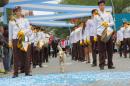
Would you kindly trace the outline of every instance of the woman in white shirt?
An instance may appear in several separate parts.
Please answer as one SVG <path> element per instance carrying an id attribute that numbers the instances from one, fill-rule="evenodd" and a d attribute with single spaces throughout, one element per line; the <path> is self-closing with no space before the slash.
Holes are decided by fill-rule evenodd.
<path id="1" fill-rule="evenodd" d="M 26 33 L 30 32 L 30 25 L 27 19 L 23 18 L 22 14 L 21 13 L 21 7 L 16 7 L 14 10 L 14 12 L 16 16 L 14 20 L 9 21 L 9 43 L 10 47 L 13 46 L 13 57 L 14 67 L 14 71 L 13 78 L 19 77 L 18 76 L 19 67 L 21 68 L 21 72 L 25 73 L 26 76 L 31 76 L 30 73 L 30 58 L 27 58 L 27 52 L 22 51 L 21 49 L 20 51 L 20 47 L 19 49 L 17 45 L 18 43 L 18 34 L 20 30 L 23 30 L 24 31 L 25 39 L 25 41 L 28 41 L 28 38 L 25 34 L 28 34 Z"/>

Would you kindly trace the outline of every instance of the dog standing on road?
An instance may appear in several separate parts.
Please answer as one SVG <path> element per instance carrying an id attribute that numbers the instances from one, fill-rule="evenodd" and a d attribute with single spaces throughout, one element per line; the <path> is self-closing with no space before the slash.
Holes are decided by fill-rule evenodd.
<path id="1" fill-rule="evenodd" d="M 58 54 L 60 66 L 60 72 L 63 73 L 64 73 L 64 67 L 65 59 L 66 55 L 62 48 L 58 45 L 59 54 L 58 52 Z"/>

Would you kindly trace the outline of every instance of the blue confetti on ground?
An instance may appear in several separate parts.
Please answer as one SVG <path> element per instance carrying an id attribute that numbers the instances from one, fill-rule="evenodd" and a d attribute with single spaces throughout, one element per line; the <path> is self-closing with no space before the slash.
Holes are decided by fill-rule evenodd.
<path id="1" fill-rule="evenodd" d="M 44 75 L 40 74 L 26 77 L 25 76 L 21 76 L 17 78 L 6 77 L 4 78 L 0 78 L 0 86 L 79 86 L 83 84 L 85 85 L 93 83 L 100 80 L 108 81 L 112 81 L 111 82 L 114 83 L 113 81 L 118 81 L 120 80 L 124 82 L 130 80 L 130 72 L 79 72 L 77 73 L 72 73 L 56 74 L 52 74 Z"/>

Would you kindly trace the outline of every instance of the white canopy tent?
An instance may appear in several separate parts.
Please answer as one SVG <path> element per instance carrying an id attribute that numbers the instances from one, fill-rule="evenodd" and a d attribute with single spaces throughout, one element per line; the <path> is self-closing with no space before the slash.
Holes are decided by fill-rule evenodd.
<path id="1" fill-rule="evenodd" d="M 92 13 L 87 13 L 83 12 L 85 13 L 74 13 L 76 14 L 72 13 L 66 13 L 62 14 L 64 13 L 61 14 L 49 15 L 33 16 L 29 16 L 27 17 L 30 21 L 41 20 L 58 20 L 65 19 L 78 18 L 88 16 L 92 15 L 90 14 Z"/>
<path id="2" fill-rule="evenodd" d="M 59 12 L 70 12 L 68 13 L 79 12 L 77 13 L 82 12 L 91 12 L 92 9 L 98 9 L 98 6 L 79 6 L 73 5 L 75 6 L 71 5 L 62 5 L 50 4 L 44 3 L 40 4 L 34 3 L 30 4 L 24 3 L 26 4 L 10 4 L 6 5 L 6 8 L 13 8 L 17 6 L 21 6 L 23 9 L 30 10 L 44 11 Z M 110 6 L 106 6 L 106 11 L 108 11 L 112 12 L 112 7 Z"/>
<path id="3" fill-rule="evenodd" d="M 29 22 L 33 25 L 44 26 L 57 27 L 73 27 L 75 25 L 73 24 L 61 21 L 31 21 Z"/>
<path id="4" fill-rule="evenodd" d="M 21 6 L 23 8 L 21 9 L 36 11 L 47 11 L 59 13 L 61 14 L 45 15 L 37 16 L 33 16 L 27 17 L 30 21 L 33 24 L 45 26 L 60 26 L 67 27 L 74 26 L 73 24 L 67 23 L 64 21 L 56 21 L 58 20 L 65 19 L 78 18 L 88 16 L 92 15 L 91 14 L 91 10 L 94 9 L 98 9 L 98 6 L 85 6 L 75 5 L 71 5 L 55 4 L 51 4 L 45 3 L 43 2 L 51 1 L 53 0 L 22 0 L 19 2 L 12 2 L 8 4 L 4 7 L 4 13 L 5 11 L 4 17 L 5 19 L 4 20 L 8 19 L 7 18 L 6 12 L 6 8 L 13 8 L 17 6 Z M 108 11 L 112 12 L 112 7 L 110 6 L 106 6 L 106 11 Z M 7 23 L 6 21 L 3 23 Z"/>

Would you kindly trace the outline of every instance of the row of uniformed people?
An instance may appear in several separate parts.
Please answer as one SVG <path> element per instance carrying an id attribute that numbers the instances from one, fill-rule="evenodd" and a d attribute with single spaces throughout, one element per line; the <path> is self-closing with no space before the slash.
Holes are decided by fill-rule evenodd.
<path id="1" fill-rule="evenodd" d="M 99 66 L 101 70 L 103 70 L 105 65 L 105 61 L 107 57 L 107 61 L 108 69 L 114 69 L 112 60 L 113 54 L 113 42 L 112 37 L 113 29 L 110 27 L 114 26 L 114 22 L 111 14 L 105 11 L 105 3 L 104 1 L 100 1 L 99 3 L 98 1 L 99 9 L 99 10 L 96 9 L 92 10 L 92 14 L 91 18 L 87 20 L 86 24 L 81 25 L 83 24 L 81 23 L 77 28 L 76 26 L 72 32 L 71 31 L 70 38 L 71 44 L 73 45 L 72 50 L 72 59 L 78 60 L 77 59 L 81 61 L 85 59 L 86 61 L 87 59 L 88 63 L 90 62 L 90 58 L 89 53 L 90 49 L 89 47 L 91 43 L 91 50 L 93 59 L 93 63 L 92 66 L 97 66 L 97 62 L 96 49 L 98 46 L 99 58 Z M 103 40 L 102 39 L 104 35 L 105 34 L 103 34 L 106 29 L 107 33 L 107 34 L 109 38 L 106 42 Z M 85 49 L 81 46 L 83 42 Z M 85 55 L 83 54 L 83 50 L 85 50 Z M 84 58 L 85 56 L 86 58 L 86 59 Z"/>
<path id="2" fill-rule="evenodd" d="M 39 65 L 39 67 L 42 67 L 42 63 L 44 62 L 48 62 L 48 37 L 49 39 L 48 34 L 44 33 L 42 29 L 41 31 L 40 28 L 36 28 L 33 33 L 31 37 L 29 38 L 32 39 L 33 39 L 32 42 L 31 46 L 32 44 L 32 55 L 33 53 L 32 60 L 33 66 L 35 69 L 36 65 Z"/>
<path id="3" fill-rule="evenodd" d="M 70 35 L 70 42 L 72 45 L 72 60 L 84 61 L 84 55 L 83 57 L 84 51 L 83 50 L 83 46 L 80 45 L 80 41 L 82 41 L 82 35 L 81 37 L 82 32 L 82 29 L 84 24 L 82 23 L 78 26 L 74 27 L 74 28 Z"/>
<path id="4" fill-rule="evenodd" d="M 117 31 L 117 39 L 116 43 L 119 48 L 119 53 L 121 58 L 122 57 L 122 53 L 126 59 L 127 57 L 127 52 L 129 55 L 129 59 L 130 57 L 130 24 L 128 22 L 124 22 L 122 27 Z"/>

